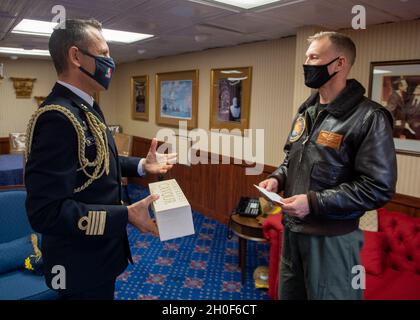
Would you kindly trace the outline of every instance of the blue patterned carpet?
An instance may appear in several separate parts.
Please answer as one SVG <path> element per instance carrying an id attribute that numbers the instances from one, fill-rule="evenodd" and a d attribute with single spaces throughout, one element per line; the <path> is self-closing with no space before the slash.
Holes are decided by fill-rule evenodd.
<path id="1" fill-rule="evenodd" d="M 196 234 L 191 236 L 181 238 L 163 242 L 153 236 L 142 234 L 130 225 L 128 227 L 129 240 L 135 265 L 130 265 L 125 272 L 117 279 L 115 299 L 120 300 L 152 299 L 167 300 L 262 300 L 270 299 L 265 289 L 256 289 L 254 285 L 253 272 L 257 266 L 268 265 L 268 257 L 269 249 L 267 244 L 258 244 L 252 241 L 248 241 L 247 267 L 245 285 L 241 286 L 241 274 L 238 265 L 238 238 L 234 235 L 231 240 L 227 239 L 228 227 L 193 211 L 193 217 Z M 129 193 L 132 201 L 140 200 L 149 194 L 147 189 L 133 185 L 129 185 Z"/>

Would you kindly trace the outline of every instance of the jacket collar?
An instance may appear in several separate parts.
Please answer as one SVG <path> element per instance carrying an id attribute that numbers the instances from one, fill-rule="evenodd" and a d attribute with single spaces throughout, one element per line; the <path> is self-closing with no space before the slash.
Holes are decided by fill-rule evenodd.
<path id="1" fill-rule="evenodd" d="M 92 106 L 86 101 L 78 95 L 76 94 L 68 88 L 64 86 L 59 83 L 56 83 L 52 90 L 51 95 L 65 97 L 71 100 L 75 106 L 76 106 L 84 111 L 89 111 L 93 113 L 97 116 L 99 116 L 100 119 L 105 122 L 105 120 L 103 114 L 95 100 L 94 102 L 93 100 L 93 106 Z"/>
<path id="2" fill-rule="evenodd" d="M 67 83 L 61 80 L 57 80 L 57 83 L 67 88 L 87 102 L 88 102 L 90 106 L 93 106 L 94 100 L 94 98 L 84 91 L 73 85 L 69 83 Z"/>
<path id="3" fill-rule="evenodd" d="M 73 103 L 75 105 L 84 111 L 89 111 L 93 112 L 94 111 L 87 101 L 86 101 L 72 91 L 66 87 L 58 83 L 56 83 L 53 88 L 51 94 L 55 96 L 58 96 L 65 97 L 71 100 Z"/>
<path id="4" fill-rule="evenodd" d="M 357 106 L 360 101 L 364 98 L 365 89 L 357 80 L 353 79 L 348 79 L 346 86 L 340 94 L 332 102 L 327 105 L 326 110 L 328 112 L 335 117 L 339 118 L 345 115 L 350 111 Z M 301 113 L 305 111 L 308 107 L 315 104 L 319 99 L 319 92 L 316 92 L 309 97 L 301 106 L 298 112 Z"/>

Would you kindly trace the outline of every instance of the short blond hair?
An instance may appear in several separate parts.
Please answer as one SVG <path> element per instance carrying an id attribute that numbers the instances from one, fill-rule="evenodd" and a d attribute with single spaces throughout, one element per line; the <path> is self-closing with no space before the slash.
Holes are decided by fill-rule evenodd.
<path id="1" fill-rule="evenodd" d="M 328 38 L 336 49 L 344 53 L 347 57 L 352 65 L 355 63 L 356 57 L 356 47 L 352 39 L 348 36 L 341 33 L 330 31 L 323 31 L 318 33 L 308 38 L 308 42 L 311 43 L 314 41 L 323 39 L 324 38 Z"/>

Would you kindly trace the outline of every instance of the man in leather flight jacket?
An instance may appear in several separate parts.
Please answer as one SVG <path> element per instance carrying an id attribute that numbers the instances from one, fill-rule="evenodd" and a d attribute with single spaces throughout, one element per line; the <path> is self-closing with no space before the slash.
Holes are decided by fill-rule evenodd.
<path id="1" fill-rule="evenodd" d="M 311 95 L 300 107 L 295 118 L 284 149 L 286 156 L 284 162 L 260 185 L 270 191 L 279 192 L 283 190 L 286 198 L 283 208 L 283 238 L 279 282 L 279 299 L 363 299 L 362 288 L 352 286 L 353 268 L 360 264 L 360 250 L 363 244 L 363 233 L 358 227 L 359 219 L 366 211 L 378 208 L 387 203 L 394 194 L 397 176 L 396 161 L 392 130 L 393 120 L 391 114 L 380 105 L 364 97 L 365 90 L 359 81 L 346 79 L 357 55 L 355 45 L 349 37 L 335 32 L 320 32 L 309 39 L 310 45 L 307 51 L 307 59 L 304 68 L 306 85 L 319 90 Z"/>

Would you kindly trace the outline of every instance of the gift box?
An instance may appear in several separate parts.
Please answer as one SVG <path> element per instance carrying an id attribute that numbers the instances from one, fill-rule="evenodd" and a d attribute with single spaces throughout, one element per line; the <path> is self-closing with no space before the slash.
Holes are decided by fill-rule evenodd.
<path id="1" fill-rule="evenodd" d="M 160 240 L 163 241 L 182 237 L 194 234 L 195 232 L 193 223 L 191 207 L 182 190 L 174 178 L 172 179 L 149 184 L 150 193 L 159 195 L 159 199 L 153 202 L 152 206 L 155 216 L 160 236 Z"/>

